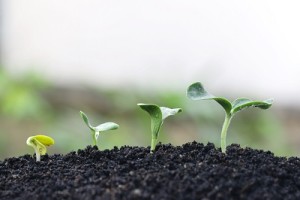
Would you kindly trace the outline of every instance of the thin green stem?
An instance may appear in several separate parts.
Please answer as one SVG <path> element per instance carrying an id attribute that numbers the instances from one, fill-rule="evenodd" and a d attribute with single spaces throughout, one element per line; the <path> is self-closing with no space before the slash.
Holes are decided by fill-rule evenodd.
<path id="1" fill-rule="evenodd" d="M 99 133 L 97 135 L 97 132 L 92 131 L 93 138 L 94 146 L 97 146 L 97 140 Z"/>
<path id="2" fill-rule="evenodd" d="M 152 137 L 151 144 L 151 145 L 150 153 L 153 153 L 154 149 L 155 150 L 157 142 L 157 138 Z"/>
<path id="3" fill-rule="evenodd" d="M 228 128 L 230 124 L 232 117 L 232 115 L 226 114 L 222 129 L 221 136 L 221 149 L 224 154 L 226 151 L 226 139 Z"/>

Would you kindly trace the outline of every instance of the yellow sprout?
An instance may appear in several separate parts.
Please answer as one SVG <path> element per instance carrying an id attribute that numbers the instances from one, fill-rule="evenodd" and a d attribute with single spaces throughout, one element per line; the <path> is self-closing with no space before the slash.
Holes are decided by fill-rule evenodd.
<path id="1" fill-rule="evenodd" d="M 35 135 L 37 136 L 32 136 L 28 138 L 26 142 L 27 144 L 28 145 L 34 148 L 36 155 L 36 161 L 40 161 L 40 157 L 41 155 L 45 155 L 47 151 L 46 146 L 50 146 L 54 144 L 54 140 L 50 137 L 45 135 Z"/>

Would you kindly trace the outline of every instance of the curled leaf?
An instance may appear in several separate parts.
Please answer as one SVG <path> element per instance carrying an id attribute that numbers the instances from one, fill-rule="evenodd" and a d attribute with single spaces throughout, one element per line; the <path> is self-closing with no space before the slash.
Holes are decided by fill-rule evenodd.
<path id="1" fill-rule="evenodd" d="M 227 114 L 230 114 L 232 107 L 231 103 L 227 99 L 220 97 L 216 97 L 206 91 L 200 82 L 196 82 L 189 86 L 187 90 L 187 97 L 191 99 L 192 100 L 214 100 L 220 104 L 224 109 Z"/>

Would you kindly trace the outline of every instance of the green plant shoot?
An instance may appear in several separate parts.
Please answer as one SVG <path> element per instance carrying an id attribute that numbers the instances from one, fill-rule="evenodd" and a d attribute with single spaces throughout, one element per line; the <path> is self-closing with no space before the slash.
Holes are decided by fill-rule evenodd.
<path id="1" fill-rule="evenodd" d="M 151 147 L 150 151 L 151 153 L 155 150 L 155 146 L 156 147 L 160 129 L 163 123 L 166 118 L 172 115 L 174 115 L 180 112 L 182 112 L 182 109 L 180 108 L 176 108 L 172 109 L 165 107 L 160 107 L 156 105 L 152 104 L 149 104 L 139 103 L 138 106 L 149 114 L 151 119 L 151 130 L 152 134 Z"/>
<path id="2" fill-rule="evenodd" d="M 86 125 L 88 126 L 92 133 L 93 141 L 94 145 L 97 146 L 97 140 L 99 136 L 100 132 L 102 132 L 110 130 L 114 130 L 119 128 L 119 125 L 113 122 L 109 122 L 103 123 L 95 127 L 91 125 L 88 118 L 84 112 L 80 111 L 80 114 Z"/>
<path id="3" fill-rule="evenodd" d="M 36 135 L 28 138 L 26 142 L 29 146 L 33 147 L 36 155 L 36 161 L 38 162 L 40 161 L 40 157 L 41 155 L 45 155 L 47 151 L 46 146 L 50 146 L 54 144 L 54 140 L 50 137 L 45 135 Z"/>
<path id="4" fill-rule="evenodd" d="M 267 109 L 272 106 L 273 100 L 274 99 L 269 99 L 262 101 L 253 101 L 249 99 L 245 98 L 239 98 L 231 102 L 228 100 L 224 98 L 220 97 L 216 97 L 206 91 L 200 82 L 196 82 L 189 86 L 187 90 L 187 97 L 191 99 L 192 100 L 214 100 L 220 104 L 224 109 L 226 114 L 221 133 L 221 149 L 224 154 L 226 151 L 226 137 L 228 128 L 230 124 L 231 120 L 236 113 L 246 108 L 251 107 L 257 107 L 263 109 Z"/>

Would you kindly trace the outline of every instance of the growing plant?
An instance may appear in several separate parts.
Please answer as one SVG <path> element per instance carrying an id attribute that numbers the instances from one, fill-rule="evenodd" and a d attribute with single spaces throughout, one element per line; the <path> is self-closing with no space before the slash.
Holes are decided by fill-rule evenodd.
<path id="1" fill-rule="evenodd" d="M 239 98 L 231 102 L 225 98 L 219 97 L 217 97 L 207 92 L 199 81 L 189 86 L 187 90 L 187 97 L 193 100 L 214 100 L 220 104 L 224 109 L 226 114 L 221 133 L 221 149 L 224 154 L 226 151 L 226 137 L 228 128 L 231 121 L 231 120 L 236 113 L 246 108 L 251 107 L 257 107 L 263 109 L 267 109 L 272 106 L 273 100 L 274 99 L 269 99 L 262 101 L 253 101 L 249 99 L 245 98 Z"/>
<path id="2" fill-rule="evenodd" d="M 35 135 L 37 136 L 32 136 L 28 138 L 26 142 L 27 144 L 28 145 L 34 148 L 36 156 L 36 160 L 37 162 L 40 161 L 40 157 L 41 155 L 45 155 L 47 151 L 46 146 L 50 146 L 54 144 L 54 140 L 50 137 L 45 135 Z"/>
<path id="3" fill-rule="evenodd" d="M 80 114 L 85 123 L 90 129 L 92 133 L 93 141 L 95 146 L 97 146 L 97 140 L 100 133 L 101 132 L 110 130 L 114 130 L 119 128 L 119 125 L 113 122 L 109 122 L 103 123 L 95 127 L 91 125 L 88 118 L 84 112 L 80 111 Z"/>
<path id="4" fill-rule="evenodd" d="M 152 153 L 155 149 L 157 142 L 159 134 L 160 129 L 163 123 L 166 118 L 172 115 L 174 115 L 180 112 L 182 112 L 182 109 L 180 108 L 176 108 L 172 109 L 165 107 L 160 107 L 154 104 L 149 104 L 139 103 L 138 106 L 149 114 L 151 119 L 151 130 L 152 134 L 151 147 L 150 152 Z"/>

